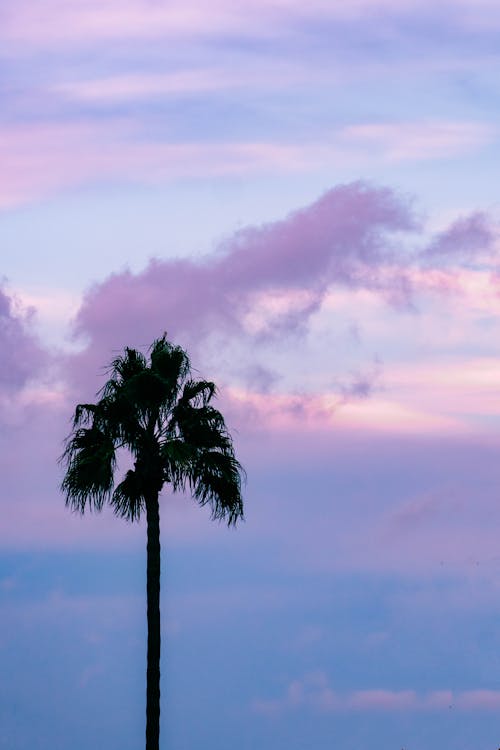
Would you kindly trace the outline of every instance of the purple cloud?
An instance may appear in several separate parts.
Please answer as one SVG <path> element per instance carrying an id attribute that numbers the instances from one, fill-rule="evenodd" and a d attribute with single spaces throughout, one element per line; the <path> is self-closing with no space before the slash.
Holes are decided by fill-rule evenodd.
<path id="1" fill-rule="evenodd" d="M 94 370 L 108 360 L 112 350 L 118 350 L 124 345 L 141 346 L 166 329 L 170 335 L 193 348 L 215 331 L 248 332 L 248 321 L 262 302 L 263 296 L 279 297 L 279 304 L 269 311 L 259 333 L 266 335 L 293 331 L 305 324 L 322 303 L 325 293 L 331 285 L 376 290 L 392 300 L 408 297 L 409 290 L 396 261 L 396 253 L 389 235 L 394 232 L 412 231 L 416 225 L 408 204 L 389 189 L 377 188 L 359 182 L 332 189 L 311 205 L 293 213 L 283 220 L 241 230 L 221 244 L 216 253 L 199 262 L 187 260 L 152 260 L 144 271 L 136 275 L 128 271 L 115 274 L 88 291 L 75 322 L 75 335 L 88 339 L 87 350 L 76 359 L 76 370 L 81 374 L 82 363 L 87 361 Z M 389 265 L 395 270 L 388 272 L 381 267 Z"/>
<path id="2" fill-rule="evenodd" d="M 467 216 L 461 217 L 445 230 L 437 235 L 421 255 L 422 259 L 432 264 L 461 263 L 480 261 L 486 255 L 490 255 L 494 247 L 495 233 L 487 215 L 482 212 L 476 212 Z"/>
<path id="3" fill-rule="evenodd" d="M 369 398 L 374 392 L 379 384 L 382 367 L 381 361 L 377 359 L 373 364 L 370 370 L 362 373 L 353 373 L 349 380 L 338 384 L 334 384 L 340 396 L 340 405 L 353 401 L 363 400 Z"/>
<path id="4" fill-rule="evenodd" d="M 415 223 L 408 205 L 391 190 L 371 187 L 361 182 L 333 188 L 311 205 L 293 213 L 284 220 L 256 228 L 243 229 L 230 239 L 225 245 L 226 254 L 223 266 L 229 279 L 239 286 L 247 286 L 249 282 L 261 286 L 312 286 L 321 288 L 324 284 L 335 282 L 355 287 L 372 287 L 373 272 L 379 265 L 392 257 L 387 240 L 386 232 L 415 229 Z"/>
<path id="5" fill-rule="evenodd" d="M 41 369 L 47 360 L 47 355 L 42 349 L 35 337 L 29 330 L 30 320 L 34 311 L 22 309 L 13 297 L 9 296 L 6 292 L 0 289 L 0 346 L 2 354 L 0 361 L 0 392 L 11 393 L 25 386 L 28 381 L 40 373 Z"/>
<path id="6" fill-rule="evenodd" d="M 477 213 L 461 218 L 440 234 L 424 250 L 414 251 L 415 238 L 421 230 L 408 200 L 389 189 L 356 182 L 331 189 L 313 203 L 292 213 L 284 219 L 259 226 L 244 228 L 221 242 L 215 252 L 199 261 L 184 259 L 155 259 L 140 273 L 125 271 L 112 275 L 88 290 L 75 321 L 73 334 L 87 342 L 84 352 L 69 358 L 70 377 L 80 389 L 125 345 L 143 347 L 164 330 L 188 349 L 196 359 L 211 347 L 228 352 L 231 342 L 259 345 L 305 329 L 332 289 L 363 290 L 377 294 L 394 307 L 410 309 L 420 289 L 440 292 L 457 287 L 446 268 L 449 259 L 459 262 L 484 255 L 493 248 L 494 234 L 485 214 Z M 438 282 L 418 270 L 418 263 L 422 261 L 440 274 Z M 359 383 L 352 395 L 369 394 L 370 384 Z"/>

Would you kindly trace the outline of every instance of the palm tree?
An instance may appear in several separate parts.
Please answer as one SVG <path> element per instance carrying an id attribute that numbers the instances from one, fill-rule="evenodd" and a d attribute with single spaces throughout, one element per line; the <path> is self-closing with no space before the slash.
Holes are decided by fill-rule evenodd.
<path id="1" fill-rule="evenodd" d="M 182 347 L 171 345 L 165 334 L 151 345 L 149 361 L 140 351 L 128 348 L 110 364 L 108 381 L 97 395 L 98 403 L 76 405 L 72 432 L 67 439 L 61 460 L 66 468 L 61 490 L 66 494 L 66 505 L 83 514 L 86 509 L 101 511 L 106 502 L 110 504 L 116 515 L 134 522 L 145 512 L 147 524 L 147 631 L 146 750 L 159 750 L 160 678 L 160 549 L 159 494 L 166 483 L 175 491 L 189 490 L 199 505 L 209 505 L 213 519 L 224 520 L 231 526 L 243 517 L 241 482 L 244 472 L 234 453 L 232 440 L 221 414 L 210 403 L 216 392 L 213 382 L 192 379 L 190 360 Z M 134 462 L 134 468 L 128 470 L 120 483 L 115 485 L 117 452 L 126 448 Z"/>

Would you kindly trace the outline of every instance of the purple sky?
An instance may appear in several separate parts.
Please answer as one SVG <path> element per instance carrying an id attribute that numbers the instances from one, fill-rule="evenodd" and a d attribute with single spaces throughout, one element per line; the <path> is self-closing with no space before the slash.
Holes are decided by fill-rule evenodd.
<path id="1" fill-rule="evenodd" d="M 145 528 L 102 515 L 78 518 L 64 508 L 57 462 L 75 403 L 92 398 L 103 382 L 105 366 L 124 345 L 145 348 L 164 331 L 188 350 L 197 371 L 219 385 L 219 401 L 248 474 L 245 523 L 233 532 L 214 524 L 189 498 L 165 495 L 162 506 L 163 585 L 162 746 L 165 750 L 360 750 L 490 750 L 500 745 L 500 551 L 500 237 L 498 100 L 500 7 L 494 0 L 355 0 L 343 4 L 319 0 L 182 0 L 47 0 L 39 4 L 6 0 L 0 11 L 0 168 L 1 285 L 0 290 L 0 462 L 3 480 L 0 567 L 0 750 L 135 749 L 143 743 L 145 696 Z"/>

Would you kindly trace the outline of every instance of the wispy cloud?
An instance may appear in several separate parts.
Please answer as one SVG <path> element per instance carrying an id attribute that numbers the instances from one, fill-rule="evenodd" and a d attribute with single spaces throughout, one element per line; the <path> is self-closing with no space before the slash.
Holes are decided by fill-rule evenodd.
<path id="1" fill-rule="evenodd" d="M 488 123 L 455 121 L 424 120 L 416 122 L 397 122 L 356 124 L 345 127 L 341 134 L 342 139 L 350 146 L 358 146 L 369 151 L 376 149 L 378 157 L 394 162 L 405 161 L 448 158 L 461 154 L 466 154 L 481 148 L 490 143 L 498 137 L 497 129 Z"/>
<path id="2" fill-rule="evenodd" d="M 306 20 L 338 22 L 356 22 L 367 17 L 383 18 L 433 18 L 436 10 L 434 3 L 411 0 L 355 0 L 348 4 L 331 3 L 324 0 L 314 0 L 306 5 L 296 0 L 262 0 L 230 2 L 226 0 L 215 0 L 208 6 L 196 0 L 181 3 L 177 0 L 166 5 L 140 0 L 107 0 L 103 3 L 74 0 L 69 3 L 53 0 L 36 7 L 24 0 L 6 4 L 3 13 L 3 36 L 8 40 L 23 40 L 42 45 L 53 43 L 68 45 L 78 40 L 81 44 L 98 39 L 179 37 L 206 37 L 232 34 L 237 35 L 269 37 L 297 27 Z M 455 24 L 462 26 L 474 24 L 478 28 L 488 29 L 484 16 L 490 20 L 490 28 L 499 22 L 497 6 L 493 0 L 478 0 L 473 14 L 467 0 L 444 0 L 442 12 L 453 13 Z"/>
<path id="3" fill-rule="evenodd" d="M 100 102 L 107 105 L 122 101 L 162 97 L 201 94 L 230 90 L 244 90 L 253 89 L 266 90 L 308 82 L 305 69 L 296 65 L 275 62 L 271 68 L 258 63 L 244 68 L 212 67 L 178 69 L 167 73 L 129 74 L 85 80 L 68 81 L 52 87 L 52 91 L 72 99 L 88 102 Z"/>
<path id="4" fill-rule="evenodd" d="M 147 118 L 126 116 L 107 119 L 75 119 L 0 127 L 0 162 L 4 177 L 0 191 L 0 208 L 6 209 L 85 185 L 112 183 L 117 180 L 139 185 L 166 184 L 176 180 L 309 172 L 323 165 L 360 164 L 372 161 L 385 162 L 445 158 L 467 153 L 488 144 L 496 135 L 492 127 L 478 123 L 402 123 L 351 125 L 316 142 L 301 139 L 273 140 L 252 140 L 238 139 L 222 142 L 208 140 L 204 136 L 195 141 L 179 141 L 166 135 L 151 140 L 147 135 Z M 148 97 L 193 89 L 200 93 L 203 88 L 231 85 L 231 74 L 225 74 L 225 80 L 210 79 L 210 74 L 188 73 L 158 78 L 126 78 L 62 85 L 60 92 L 109 103 L 120 98 Z M 487 227 L 480 213 L 453 228 L 453 235 L 441 238 L 439 248 L 451 247 L 456 235 L 486 233 Z M 233 85 L 242 85 L 244 78 L 234 75 Z"/>
<path id="5" fill-rule="evenodd" d="M 465 435 L 469 431 L 466 423 L 457 416 L 431 410 L 429 404 L 410 405 L 403 400 L 377 394 L 377 379 L 365 376 L 360 394 L 359 379 L 355 378 L 351 383 L 325 394 L 306 395 L 287 393 L 250 392 L 229 388 L 226 392 L 226 407 L 238 422 L 245 420 L 248 428 L 279 432 L 300 429 L 303 434 L 312 434 L 333 430 L 343 430 L 347 434 L 362 430 L 366 433 L 413 435 L 426 435 L 431 432 L 435 435 Z"/>
<path id="6" fill-rule="evenodd" d="M 358 1 L 351 10 L 341 10 L 320 0 L 315 0 L 307 9 L 295 0 L 272 2 L 240 0 L 232 3 L 227 0 L 215 0 L 208 6 L 196 0 L 181 3 L 177 0 L 167 6 L 151 3 L 146 0 L 126 0 L 120 3 L 115 0 L 108 0 L 104 3 L 76 1 L 64 3 L 59 0 L 50 0 L 42 6 L 35 8 L 25 1 L 7 6 L 4 12 L 3 33 L 7 39 L 16 40 L 23 39 L 45 45 L 55 41 L 61 44 L 68 44 L 77 40 L 83 42 L 93 39 L 175 37 L 179 35 L 190 36 L 207 36 L 227 34 L 264 35 L 276 34 L 278 30 L 269 25 L 269 21 L 285 18 L 289 25 L 292 19 L 299 21 L 306 17 L 338 18 L 355 17 L 362 11 L 373 7 L 371 0 Z M 394 8 L 393 3 L 386 3 L 389 10 Z"/>
<path id="7" fill-rule="evenodd" d="M 255 700 L 251 706 L 255 712 L 272 716 L 291 711 L 310 710 L 323 713 L 368 712 L 427 712 L 455 710 L 464 711 L 497 711 L 500 706 L 500 691 L 483 689 L 455 691 L 448 689 L 438 689 L 422 693 L 412 689 L 394 690 L 383 688 L 375 688 L 345 692 L 334 690 L 325 674 L 320 671 L 306 675 L 303 679 L 295 680 L 289 684 L 283 697 L 275 699 Z"/>
<path id="8" fill-rule="evenodd" d="M 89 121 L 0 128 L 0 161 L 4 177 L 0 191 L 0 208 L 6 209 L 83 185 L 122 180 L 129 183 L 148 184 L 159 184 L 182 178 L 265 174 L 275 169 L 286 172 L 300 170 L 307 166 L 307 156 L 299 146 L 265 142 L 150 142 L 142 139 L 140 125 L 122 121 L 114 121 L 113 128 Z"/>

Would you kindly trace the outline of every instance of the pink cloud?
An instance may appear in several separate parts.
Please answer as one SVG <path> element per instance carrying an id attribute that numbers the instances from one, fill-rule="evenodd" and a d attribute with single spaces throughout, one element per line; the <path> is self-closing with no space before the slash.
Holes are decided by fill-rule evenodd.
<path id="1" fill-rule="evenodd" d="M 48 1 L 39 6 L 34 6 L 25 0 L 14 3 L 10 0 L 3 11 L 2 30 L 5 41 L 17 42 L 21 40 L 39 46 L 47 46 L 56 43 L 62 46 L 75 43 L 86 44 L 97 39 L 144 39 L 210 36 L 221 34 L 255 35 L 268 37 L 278 34 L 280 29 L 296 26 L 305 20 L 355 21 L 366 17 L 428 15 L 436 7 L 429 2 L 410 0 L 356 0 L 347 4 L 331 3 L 324 0 L 312 0 L 306 4 L 298 0 L 287 0 L 286 4 L 264 0 L 213 0 L 207 7 L 198 0 L 174 1 L 166 5 L 145 0 L 107 0 L 103 4 L 94 0 Z M 494 26 L 500 21 L 494 0 L 477 0 L 477 12 L 472 13 L 467 0 L 444 0 L 443 12 L 454 13 L 454 22 L 468 28 L 472 25 L 484 29 L 487 17 Z"/>
<path id="2" fill-rule="evenodd" d="M 446 711 L 451 708 L 467 711 L 497 711 L 500 705 L 500 691 L 492 690 L 477 690 L 455 691 L 444 689 L 420 693 L 414 690 L 394 690 L 379 688 L 344 692 L 333 690 L 325 674 L 320 672 L 307 675 L 290 683 L 282 698 L 265 700 L 259 699 L 252 702 L 252 708 L 255 712 L 271 716 L 285 712 L 309 709 L 318 712 L 334 713 L 359 712 L 425 712 Z"/>
<path id="3" fill-rule="evenodd" d="M 455 700 L 457 707 L 468 710 L 487 710 L 498 711 L 500 708 L 500 691 L 494 690 L 486 690 L 471 690 L 463 692 L 457 695 Z"/>
<path id="4" fill-rule="evenodd" d="M 4 12 L 3 33 L 8 40 L 27 40 L 32 44 L 45 45 L 56 42 L 62 46 L 74 42 L 87 43 L 91 39 L 138 38 L 155 38 L 166 36 L 202 34 L 207 35 L 228 31 L 238 25 L 238 10 L 232 12 L 227 3 L 216 0 L 209 8 L 194 2 L 182 3 L 178 2 L 170 3 L 168 7 L 161 4 L 153 4 L 143 0 L 108 0 L 104 3 L 99 3 L 94 0 L 63 2 L 59 0 L 51 0 L 36 8 L 26 2 L 14 3 Z"/>
<path id="5" fill-rule="evenodd" d="M 410 690 L 394 691 L 382 689 L 376 689 L 374 690 L 362 690 L 349 694 L 346 701 L 346 707 L 355 710 L 394 711 L 405 710 L 415 708 L 417 701 L 417 697 L 415 692 Z"/>
<path id="6" fill-rule="evenodd" d="M 300 428 L 303 433 L 313 434 L 327 430 L 354 434 L 362 430 L 367 434 L 434 435 L 464 436 L 469 433 L 474 433 L 474 429 L 456 414 L 448 413 L 438 407 L 434 411 L 424 399 L 413 405 L 406 399 L 378 391 L 387 389 L 377 372 L 368 372 L 362 376 L 354 376 L 351 382 L 336 383 L 329 392 L 305 394 L 263 390 L 255 391 L 228 386 L 225 390 L 225 408 L 237 422 L 245 421 L 248 429 L 257 429 L 264 424 L 266 430 L 281 433 Z"/>
<path id="7" fill-rule="evenodd" d="M 436 710 L 448 709 L 453 706 L 454 697 L 452 690 L 436 690 L 428 693 L 422 700 L 423 705 L 431 709 L 438 709 Z"/>
<path id="8" fill-rule="evenodd" d="M 284 174 L 310 171 L 329 164 L 338 168 L 340 162 L 350 166 L 358 159 L 360 168 L 373 153 L 373 140 L 383 138 L 378 125 L 373 133 L 367 125 L 353 126 L 320 142 L 280 142 L 276 140 L 245 140 L 224 143 L 204 140 L 179 142 L 166 139 L 153 141 L 142 130 L 142 122 L 139 115 L 136 119 L 113 117 L 111 128 L 109 119 L 89 119 L 0 126 L 0 164 L 4 177 L 0 190 L 0 208 L 6 209 L 56 193 L 61 190 L 95 182 L 119 180 L 148 185 L 183 178 L 242 175 L 265 175 L 275 171 Z M 221 87 L 250 85 L 253 79 L 257 85 L 259 73 L 217 74 L 210 70 L 183 70 L 159 77 L 131 77 L 62 84 L 46 93 L 50 98 L 73 96 L 107 101 L 114 98 L 163 95 Z M 448 245 L 455 243 L 458 236 L 465 251 L 468 239 L 477 245 L 479 232 L 485 238 L 487 231 L 486 220 L 481 213 L 463 219 L 454 229 Z M 392 212 L 393 229 L 408 230 L 412 220 L 405 201 L 386 189 L 386 212 Z M 441 136 L 444 143 L 456 142 L 456 151 L 460 153 L 474 142 L 479 145 L 488 139 L 478 127 L 474 141 L 472 127 L 460 129 L 457 124 L 455 130 L 469 134 L 453 141 L 447 133 Z M 278 67 L 273 75 L 266 74 L 266 85 L 285 85 L 279 81 L 293 80 L 305 74 Z M 368 192 L 365 208 L 357 204 L 358 221 L 370 221 L 370 196 Z M 402 128 L 397 124 L 390 124 L 383 135 L 391 145 L 394 140 L 393 131 Z M 438 148 L 426 153 L 413 154 L 414 158 L 442 155 Z M 380 216 L 383 191 L 379 187 L 377 205 Z M 314 205 L 319 218 L 323 210 L 319 199 Z M 258 229 L 247 229 L 254 243 Z M 346 210 L 342 224 L 346 229 L 350 214 Z M 408 139 L 404 129 L 399 138 L 408 146 Z M 340 194 L 336 204 L 342 208 Z M 304 228 L 304 218 L 297 222 Z M 444 234 L 440 244 L 447 242 Z M 304 211 L 312 212 L 312 205 Z"/>
<path id="9" fill-rule="evenodd" d="M 52 193 L 63 186 L 78 184 L 88 178 L 92 172 L 92 162 L 89 158 L 88 144 L 95 134 L 95 130 L 91 125 L 81 123 L 72 125 L 64 124 L 6 127 L 0 128 L 0 163 L 4 177 L 0 190 L 0 208 L 10 208 L 27 201 Z M 79 158 L 84 152 L 87 158 Z"/>
<path id="10" fill-rule="evenodd" d="M 480 122 L 442 121 L 427 120 L 416 122 L 397 122 L 357 124 L 348 126 L 341 132 L 341 137 L 347 144 L 365 148 L 372 152 L 374 148 L 386 159 L 393 162 L 428 159 L 445 158 L 473 151 L 491 142 L 496 136 L 496 130 L 488 124 Z"/>
<path id="11" fill-rule="evenodd" d="M 270 142 L 211 143 L 203 142 L 172 143 L 168 142 L 149 143 L 141 137 L 139 124 L 115 120 L 111 131 L 108 123 L 82 121 L 62 124 L 58 123 L 0 128 L 0 161 L 3 177 L 0 193 L 0 209 L 6 209 L 56 193 L 63 189 L 97 181 L 121 179 L 132 183 L 153 184 L 182 177 L 200 177 L 260 173 L 265 174 L 276 168 L 286 172 L 302 169 L 308 165 L 308 156 L 301 147 Z"/>
<path id="12" fill-rule="evenodd" d="M 232 0 L 214 0 L 208 5 L 192 0 L 170 2 L 168 6 L 143 0 L 106 0 L 105 4 L 92 0 L 73 0 L 66 2 L 51 0 L 37 7 L 25 1 L 7 3 L 2 20 L 4 38 L 8 41 L 26 41 L 39 47 L 56 43 L 62 46 L 77 42 L 84 45 L 95 39 L 146 39 L 237 34 L 242 35 L 275 36 L 284 25 L 289 26 L 306 18 L 356 18 L 359 13 L 375 11 L 373 0 L 357 0 L 351 9 L 316 0 L 306 6 L 297 0 L 288 0 L 285 8 L 279 3 L 271 3 L 265 0 Z M 393 11 L 397 6 L 390 0 L 385 0 L 384 10 Z M 404 7 L 415 7 L 415 0 L 405 0 Z"/>
<path id="13" fill-rule="evenodd" d="M 270 70 L 268 65 L 260 65 L 257 61 L 251 69 L 245 68 L 210 67 L 200 68 L 183 68 L 160 74 L 154 73 L 121 75 L 83 80 L 68 81 L 54 86 L 52 91 L 65 97 L 79 101 L 100 102 L 107 105 L 111 102 L 189 94 L 195 94 L 232 89 L 246 90 L 250 88 L 267 89 L 281 88 L 306 81 L 306 72 L 299 64 L 293 65 L 275 64 Z"/>

